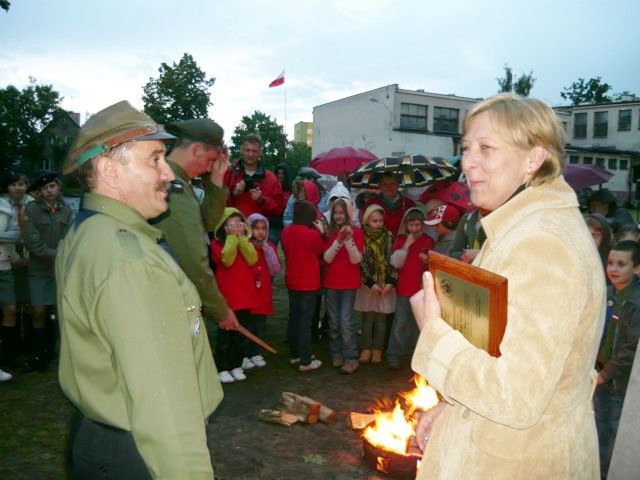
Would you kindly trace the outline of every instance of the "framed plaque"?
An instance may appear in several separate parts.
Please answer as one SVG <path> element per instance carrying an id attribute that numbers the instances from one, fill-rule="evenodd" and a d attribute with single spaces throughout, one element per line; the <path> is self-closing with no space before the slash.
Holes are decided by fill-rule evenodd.
<path id="1" fill-rule="evenodd" d="M 473 345 L 486 351 L 494 357 L 500 356 L 499 347 L 503 337 L 507 321 L 507 278 L 429 250 L 429 270 L 433 276 L 437 296 L 441 306 L 442 318 L 453 328 L 459 331 Z"/>

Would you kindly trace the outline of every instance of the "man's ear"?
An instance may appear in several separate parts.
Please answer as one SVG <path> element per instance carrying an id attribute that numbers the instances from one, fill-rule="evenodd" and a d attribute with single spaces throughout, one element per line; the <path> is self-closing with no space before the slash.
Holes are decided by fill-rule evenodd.
<path id="1" fill-rule="evenodd" d="M 96 177 L 100 180 L 100 182 L 107 185 L 113 189 L 117 185 L 120 172 L 121 164 L 113 158 L 107 155 L 105 155 L 98 159 L 94 167 L 96 173 Z"/>

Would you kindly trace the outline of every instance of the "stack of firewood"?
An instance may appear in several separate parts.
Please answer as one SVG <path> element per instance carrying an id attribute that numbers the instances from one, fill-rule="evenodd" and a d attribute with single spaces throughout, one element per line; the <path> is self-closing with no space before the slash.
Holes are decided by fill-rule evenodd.
<path id="1" fill-rule="evenodd" d="M 331 409 L 321 403 L 314 400 L 308 397 L 295 394 L 291 392 L 283 392 L 278 406 L 273 409 L 264 409 L 259 411 L 259 419 L 266 422 L 275 423 L 288 426 L 298 422 L 309 424 L 314 424 L 320 421 L 324 423 L 334 423 L 337 419 L 337 414 Z"/>

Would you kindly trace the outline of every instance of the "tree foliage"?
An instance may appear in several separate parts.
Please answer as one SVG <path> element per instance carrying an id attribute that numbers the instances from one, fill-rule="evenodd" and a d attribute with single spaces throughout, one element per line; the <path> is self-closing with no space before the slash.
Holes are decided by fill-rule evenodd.
<path id="1" fill-rule="evenodd" d="M 215 82 L 215 78 L 207 78 L 205 72 L 199 68 L 193 57 L 189 54 L 185 53 L 178 63 L 174 62 L 171 66 L 163 62 L 158 70 L 159 74 L 158 78 L 150 77 L 149 81 L 143 88 L 144 111 L 159 123 L 207 117 L 208 113 L 208 107 L 212 105 L 209 89 Z"/>
<path id="2" fill-rule="evenodd" d="M 34 172 L 40 163 L 43 150 L 43 140 L 40 132 L 60 109 L 62 98 L 58 92 L 50 85 L 39 85 L 35 79 L 29 78 L 29 85 L 21 90 L 12 85 L 0 89 L 0 164 L 7 167 L 16 166 L 28 171 Z"/>
<path id="3" fill-rule="evenodd" d="M 560 94 L 563 99 L 570 101 L 572 105 L 578 105 L 582 103 L 592 103 L 594 104 L 610 102 L 613 100 L 606 94 L 613 88 L 607 82 L 603 83 L 600 76 L 587 80 L 580 78 L 569 87 L 565 87 Z"/>
<path id="4" fill-rule="evenodd" d="M 10 8 L 11 4 L 8 0 L 0 0 L 0 8 L 8 12 L 9 8 Z"/>
<path id="5" fill-rule="evenodd" d="M 287 148 L 287 137 L 282 125 L 278 125 L 269 115 L 256 110 L 251 116 L 243 116 L 240 124 L 234 130 L 231 140 L 232 144 L 230 150 L 232 158 L 237 159 L 241 158 L 240 151 L 244 138 L 249 134 L 258 134 L 262 139 L 263 143 L 261 160 L 266 167 L 272 170 L 280 163 L 285 161 L 285 152 Z"/>
<path id="6" fill-rule="evenodd" d="M 290 176 L 293 180 L 301 167 L 306 166 L 310 163 L 312 151 L 311 147 L 305 143 L 299 142 L 290 142 L 288 146 L 287 158 L 286 159 L 289 169 Z"/>
<path id="7" fill-rule="evenodd" d="M 519 77 L 515 78 L 511 67 L 506 63 L 503 68 L 504 70 L 504 77 L 497 77 L 496 80 L 499 86 L 499 93 L 512 92 L 522 96 L 528 96 L 534 85 L 537 79 L 533 77 L 533 69 L 527 74 L 521 73 Z"/>

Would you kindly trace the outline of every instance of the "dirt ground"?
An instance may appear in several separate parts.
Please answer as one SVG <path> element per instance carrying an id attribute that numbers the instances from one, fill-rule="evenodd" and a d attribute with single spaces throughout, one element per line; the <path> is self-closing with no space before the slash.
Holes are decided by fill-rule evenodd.
<path id="1" fill-rule="evenodd" d="M 265 354 L 268 367 L 249 371 L 247 380 L 225 386 L 225 398 L 212 417 L 207 429 L 208 441 L 217 478 L 225 480 L 363 479 L 378 480 L 386 478 L 364 465 L 360 433 L 349 429 L 346 419 L 350 411 L 366 412 L 368 408 L 384 398 L 394 398 L 397 392 L 412 389 L 410 367 L 394 371 L 383 365 L 364 365 L 352 375 L 343 375 L 331 367 L 326 342 L 316 342 L 314 351 L 324 364 L 319 370 L 302 374 L 288 364 L 288 349 L 285 341 L 286 321 L 286 295 L 279 279 L 276 290 L 276 307 L 280 314 L 269 319 L 265 339 L 279 351 L 278 355 Z M 56 366 L 52 365 L 46 372 L 18 373 L 13 381 L 0 386 L 0 478 L 10 480 L 65 479 L 64 460 L 68 421 L 72 410 L 57 384 Z M 295 425 L 289 427 L 261 422 L 257 416 L 259 409 L 275 407 L 283 390 L 308 396 L 324 403 L 338 413 L 340 419 L 335 424 Z"/>

